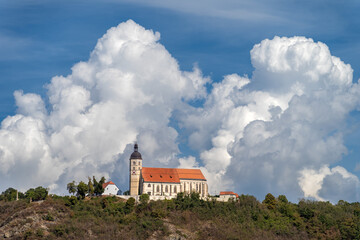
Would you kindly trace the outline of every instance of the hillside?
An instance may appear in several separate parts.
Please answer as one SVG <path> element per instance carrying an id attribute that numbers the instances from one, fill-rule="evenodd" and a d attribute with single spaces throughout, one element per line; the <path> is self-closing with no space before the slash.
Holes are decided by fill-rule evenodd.
<path id="1" fill-rule="evenodd" d="M 173 200 L 157 201 L 148 202 L 146 196 L 142 198 L 142 202 L 136 205 L 132 199 L 127 201 L 114 197 L 96 197 L 79 200 L 74 197 L 68 197 L 48 196 L 46 200 L 30 203 L 25 199 L 17 201 L 0 201 L 0 239 L 128 239 L 360 239 L 360 204 L 340 201 L 335 206 L 328 202 L 301 201 L 297 204 L 289 203 L 284 195 L 275 198 L 268 194 L 262 204 L 252 196 L 242 195 L 237 201 L 227 202 L 204 201 L 199 199 L 198 195 L 184 196 L 179 194 L 178 198 Z"/>

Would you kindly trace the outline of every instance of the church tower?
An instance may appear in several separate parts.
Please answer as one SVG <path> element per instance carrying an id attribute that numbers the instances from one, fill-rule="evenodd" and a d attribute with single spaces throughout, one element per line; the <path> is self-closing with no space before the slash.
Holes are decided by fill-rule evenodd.
<path id="1" fill-rule="evenodd" d="M 138 151 L 138 145 L 137 142 L 134 146 L 134 151 L 131 155 L 129 161 L 130 159 L 129 167 L 130 165 L 130 175 L 129 180 L 130 182 L 129 187 L 130 195 L 139 195 L 139 190 L 140 178 L 142 166 L 142 157 L 140 153 Z"/>

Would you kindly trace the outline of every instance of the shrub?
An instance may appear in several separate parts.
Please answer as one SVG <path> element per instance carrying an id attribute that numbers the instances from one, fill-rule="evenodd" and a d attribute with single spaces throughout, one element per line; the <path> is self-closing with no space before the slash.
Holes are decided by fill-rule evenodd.
<path id="1" fill-rule="evenodd" d="M 43 219 L 47 221 L 54 221 L 54 218 L 52 214 L 50 213 L 46 214 L 48 215 L 43 216 Z"/>
<path id="2" fill-rule="evenodd" d="M 68 230 L 65 225 L 58 225 L 54 227 L 52 231 L 55 236 L 60 237 L 64 236 L 67 232 L 68 234 Z"/>
<path id="3" fill-rule="evenodd" d="M 41 237 L 45 236 L 44 235 L 44 233 L 42 229 L 40 227 L 38 230 L 37 228 L 36 235 L 36 236 Z"/>
<path id="4" fill-rule="evenodd" d="M 133 211 L 135 204 L 135 199 L 131 197 L 126 201 L 126 203 L 124 209 L 125 213 L 127 214 Z"/>
<path id="5" fill-rule="evenodd" d="M 149 201 L 150 198 L 148 194 L 142 194 L 140 197 L 140 203 L 144 205 L 146 205 Z"/>

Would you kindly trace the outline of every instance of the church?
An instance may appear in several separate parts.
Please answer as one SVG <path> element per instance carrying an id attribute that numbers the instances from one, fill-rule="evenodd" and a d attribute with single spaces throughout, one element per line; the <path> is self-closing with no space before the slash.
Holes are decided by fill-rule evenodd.
<path id="1" fill-rule="evenodd" d="M 158 168 L 142 167 L 142 157 L 138 149 L 138 144 L 134 144 L 134 151 L 130 157 L 129 170 L 130 174 L 129 181 L 129 190 L 131 196 L 137 196 L 143 194 L 147 194 L 152 198 L 157 196 L 161 197 L 172 198 L 176 197 L 177 193 L 182 192 L 187 193 L 196 192 L 200 194 L 200 197 L 204 198 L 208 196 L 208 188 L 207 181 L 200 169 L 190 169 L 168 168 Z"/>

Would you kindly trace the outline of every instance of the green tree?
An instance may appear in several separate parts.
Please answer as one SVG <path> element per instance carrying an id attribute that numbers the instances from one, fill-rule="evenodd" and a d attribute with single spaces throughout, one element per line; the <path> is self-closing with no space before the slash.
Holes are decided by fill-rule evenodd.
<path id="1" fill-rule="evenodd" d="M 100 195 L 104 192 L 103 185 L 105 182 L 106 180 L 103 176 L 99 182 L 98 183 L 95 177 L 94 175 L 93 177 L 93 181 L 94 191 L 95 195 Z"/>
<path id="2" fill-rule="evenodd" d="M 40 186 L 36 188 L 35 189 L 31 188 L 25 193 L 26 198 L 28 198 L 32 200 L 32 201 L 36 201 L 45 200 L 48 195 L 48 191 L 47 189 Z"/>
<path id="3" fill-rule="evenodd" d="M 278 201 L 284 203 L 288 203 L 288 201 L 285 195 L 279 195 L 278 197 Z"/>
<path id="4" fill-rule="evenodd" d="M 268 209 L 275 209 L 276 205 L 277 201 L 276 203 L 276 198 L 270 193 L 268 193 L 265 197 L 264 201 L 262 203 L 266 205 Z"/>
<path id="5" fill-rule="evenodd" d="M 78 184 L 77 189 L 77 194 L 80 198 L 84 199 L 86 194 L 88 191 L 88 186 L 82 181 Z"/>
<path id="6" fill-rule="evenodd" d="M 25 195 L 21 192 L 19 192 L 15 189 L 13 188 L 9 188 L 7 189 L 3 192 L 2 193 L 0 196 L 0 201 L 3 200 L 8 201 L 12 201 L 16 200 L 16 199 L 17 191 L 18 193 L 19 200 L 20 199 L 25 198 Z"/>
<path id="7" fill-rule="evenodd" d="M 94 194 L 94 186 L 92 182 L 90 177 L 88 177 L 88 192 L 89 196 L 95 195 Z"/>
<path id="8" fill-rule="evenodd" d="M 75 183 L 75 181 L 71 182 L 67 184 L 67 189 L 69 193 L 74 195 L 77 191 L 77 187 Z"/>
<path id="9" fill-rule="evenodd" d="M 101 195 L 104 191 L 103 185 L 106 181 L 105 177 L 102 177 L 100 181 L 99 182 L 99 188 L 100 192 L 99 190 L 100 194 Z"/>

